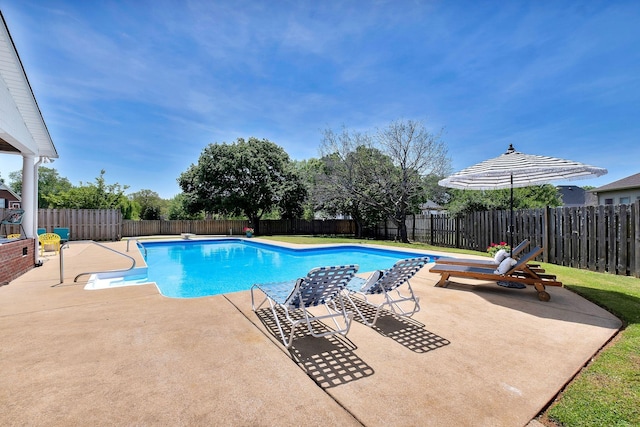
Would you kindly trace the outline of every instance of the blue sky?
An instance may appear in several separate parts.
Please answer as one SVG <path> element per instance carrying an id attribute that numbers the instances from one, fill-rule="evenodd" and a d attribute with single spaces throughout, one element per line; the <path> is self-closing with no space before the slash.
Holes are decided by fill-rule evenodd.
<path id="1" fill-rule="evenodd" d="M 600 186 L 640 171 L 640 1 L 242 1 L 148 0 L 110 1 L 0 0 L 1 7 L 60 158 L 50 165 L 74 184 L 93 182 L 103 168 L 107 182 L 131 186 L 127 192 L 150 189 L 167 199 L 180 192 L 176 180 L 211 142 L 233 142 L 239 137 L 266 138 L 283 147 L 293 160 L 318 157 L 324 128 L 372 131 L 399 119 L 421 120 L 435 134 L 442 129 L 454 172 L 503 153 L 511 142 L 521 152 L 561 157 L 609 169 L 609 174 L 596 179 L 555 183 Z M 7 180 L 9 172 L 21 169 L 21 157 L 0 154 L 0 175 Z"/>

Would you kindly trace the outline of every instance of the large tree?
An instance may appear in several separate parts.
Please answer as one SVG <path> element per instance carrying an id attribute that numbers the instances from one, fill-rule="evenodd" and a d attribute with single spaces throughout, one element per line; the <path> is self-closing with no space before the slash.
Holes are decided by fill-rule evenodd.
<path id="1" fill-rule="evenodd" d="M 74 186 L 68 190 L 57 193 L 44 196 L 44 203 L 51 208 L 99 209 L 120 209 L 125 219 L 131 219 L 133 210 L 133 203 L 126 197 L 124 192 L 128 188 L 127 184 L 123 186 L 117 183 L 113 184 L 107 184 L 104 176 L 106 170 L 101 170 L 100 175 L 96 178 L 94 183 L 89 183 L 85 184 L 81 182 L 79 186 Z"/>
<path id="2" fill-rule="evenodd" d="M 168 200 L 167 216 L 169 220 L 200 220 L 204 219 L 204 212 L 200 211 L 195 213 L 188 212 L 186 198 L 185 193 L 181 193 Z"/>
<path id="3" fill-rule="evenodd" d="M 259 233 L 259 221 L 262 216 L 277 209 L 284 218 L 302 213 L 302 203 L 306 196 L 306 190 L 287 153 L 280 147 L 270 140 L 253 138 L 246 140 L 239 138 L 233 143 L 211 144 L 206 147 L 201 154 L 197 164 L 193 164 L 177 179 L 185 197 L 185 205 L 190 213 L 201 211 L 226 215 L 245 215 L 257 234 Z"/>
<path id="4" fill-rule="evenodd" d="M 347 171 L 345 176 L 350 176 L 350 184 L 341 187 L 341 194 L 347 199 L 357 200 L 359 205 L 390 218 L 397 226 L 397 239 L 403 242 L 408 242 L 406 219 L 408 215 L 418 211 L 420 204 L 425 202 L 428 195 L 427 190 L 430 178 L 443 176 L 450 171 L 450 160 L 447 155 L 446 145 L 441 141 L 440 134 L 434 134 L 428 131 L 421 122 L 410 120 L 401 120 L 390 123 L 387 127 L 378 130 L 372 135 L 354 132 L 344 129 L 339 135 L 330 130 L 325 131 L 323 150 L 326 158 L 337 159 L 343 164 Z"/>
<path id="5" fill-rule="evenodd" d="M 365 228 L 374 226 L 387 217 L 385 211 L 378 208 L 386 203 L 385 194 L 380 188 L 383 184 L 378 173 L 381 169 L 389 168 L 393 169 L 390 159 L 378 150 L 364 145 L 357 145 L 353 151 L 346 150 L 343 157 L 337 151 L 322 158 L 324 166 L 317 178 L 312 195 L 316 208 L 327 215 L 334 216 L 341 214 L 347 214 L 353 219 L 356 225 L 356 235 L 361 238 Z"/>
<path id="6" fill-rule="evenodd" d="M 40 166 L 38 169 L 38 206 L 42 208 L 46 208 L 50 207 L 47 200 L 48 196 L 68 191 L 74 187 L 67 178 L 61 177 L 56 169 Z M 9 173 L 10 181 L 9 186 L 16 194 L 21 194 L 22 188 L 22 171 L 20 170 Z"/>
<path id="7" fill-rule="evenodd" d="M 139 191 L 129 194 L 128 198 L 134 202 L 138 211 L 138 217 L 142 220 L 157 220 L 161 219 L 163 208 L 168 207 L 168 203 L 159 197 L 158 193 L 148 189 L 144 189 Z"/>
<path id="8" fill-rule="evenodd" d="M 323 175 L 324 165 L 321 159 L 312 158 L 311 159 L 298 161 L 293 161 L 294 166 L 304 185 L 307 196 L 303 205 L 303 210 L 302 217 L 306 220 L 312 221 L 315 218 L 317 209 L 313 199 L 313 194 L 318 184 L 318 176 Z"/>

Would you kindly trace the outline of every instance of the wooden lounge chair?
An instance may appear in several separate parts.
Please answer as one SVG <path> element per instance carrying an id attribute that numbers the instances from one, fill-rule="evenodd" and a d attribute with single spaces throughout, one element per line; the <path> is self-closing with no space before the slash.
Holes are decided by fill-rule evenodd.
<path id="1" fill-rule="evenodd" d="M 426 263 L 431 262 L 431 257 L 422 257 L 401 260 L 395 263 L 390 269 L 374 271 L 367 280 L 355 276 L 347 285 L 346 296 L 363 323 L 370 327 L 374 326 L 379 317 L 381 309 L 386 308 L 395 315 L 410 317 L 420 310 L 419 298 L 414 295 L 409 279 L 413 277 Z M 370 322 L 357 304 L 355 298 L 376 310 Z M 374 302 L 368 298 L 374 295 L 384 295 L 384 300 L 380 303 Z M 402 294 L 398 288 L 407 283 L 407 294 Z"/>
<path id="2" fill-rule="evenodd" d="M 502 281 L 534 286 L 538 294 L 538 298 L 542 301 L 550 301 L 550 296 L 545 290 L 545 286 L 562 286 L 562 283 L 557 281 L 555 276 L 542 274 L 529 267 L 527 263 L 542 253 L 542 248 L 535 247 L 527 254 L 521 257 L 519 261 L 509 269 L 502 273 L 492 268 L 486 268 L 473 266 L 438 264 L 431 268 L 429 272 L 441 274 L 440 281 L 435 285 L 441 287 L 446 287 L 450 277 L 457 277 L 496 282 Z"/>
<path id="3" fill-rule="evenodd" d="M 264 303 L 268 302 L 282 342 L 288 349 L 292 344 L 296 327 L 305 323 L 309 333 L 316 338 L 336 334 L 347 335 L 354 314 L 346 311 L 346 305 L 343 299 L 343 290 L 358 270 L 358 265 L 343 266 L 321 267 L 312 269 L 305 277 L 286 282 L 255 284 L 251 287 L 252 308 L 255 313 Z M 331 320 L 335 328 L 327 331 L 316 331 L 312 322 L 324 320 Z M 324 306 L 328 314 L 315 315 L 308 310 L 317 306 Z M 279 316 L 279 311 L 284 313 L 285 323 L 290 329 L 287 337 Z M 265 297 L 260 303 L 256 305 L 255 294 L 257 290 L 261 290 Z M 341 309 L 337 309 L 334 299 L 338 299 Z"/>
<path id="4" fill-rule="evenodd" d="M 496 258 L 494 257 L 486 260 L 467 258 L 439 257 L 441 258 L 436 259 L 436 264 L 460 265 L 469 266 L 473 266 L 489 268 L 497 268 L 504 258 Z M 508 252 L 505 256 L 510 256 L 514 259 L 518 255 L 529 245 L 529 241 L 526 239 L 514 248 L 510 255 Z"/>

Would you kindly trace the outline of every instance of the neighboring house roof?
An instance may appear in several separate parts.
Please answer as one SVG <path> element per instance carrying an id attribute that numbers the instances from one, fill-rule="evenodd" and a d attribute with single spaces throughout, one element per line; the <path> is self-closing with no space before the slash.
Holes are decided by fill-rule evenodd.
<path id="1" fill-rule="evenodd" d="M 625 189 L 634 188 L 640 188 L 640 173 L 638 173 L 619 180 L 605 185 L 592 190 L 591 191 L 595 193 L 609 191 L 621 190 Z"/>
<path id="2" fill-rule="evenodd" d="M 444 208 L 438 204 L 431 200 L 426 201 L 428 202 L 422 204 L 420 207 L 423 210 L 443 210 Z"/>
<path id="3" fill-rule="evenodd" d="M 9 187 L 2 183 L 0 183 L 0 192 L 5 191 L 12 195 L 17 201 L 21 201 L 21 197 L 13 192 Z"/>
<path id="4" fill-rule="evenodd" d="M 9 32 L 4 17 L 0 11 L 0 97 L 2 101 L 0 105 L 0 153 L 29 154 L 39 157 L 58 158 L 58 154 L 53 143 L 41 113 L 14 43 Z"/>
<path id="5" fill-rule="evenodd" d="M 581 206 L 585 204 L 585 190 L 581 187 L 570 185 L 572 186 L 556 186 L 559 192 L 564 206 Z"/>

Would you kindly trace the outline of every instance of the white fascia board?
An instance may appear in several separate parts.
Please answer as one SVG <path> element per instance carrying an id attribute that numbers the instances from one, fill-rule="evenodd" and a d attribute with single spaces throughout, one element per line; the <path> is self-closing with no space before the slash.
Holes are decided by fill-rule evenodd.
<path id="1" fill-rule="evenodd" d="M 24 154 L 33 154 L 40 157 L 58 158 L 58 155 L 34 96 L 18 54 L 16 50 L 3 17 L 0 12 L 0 73 L 0 113 L 3 117 L 0 121 L 0 133 L 11 136 L 4 139 Z"/>

